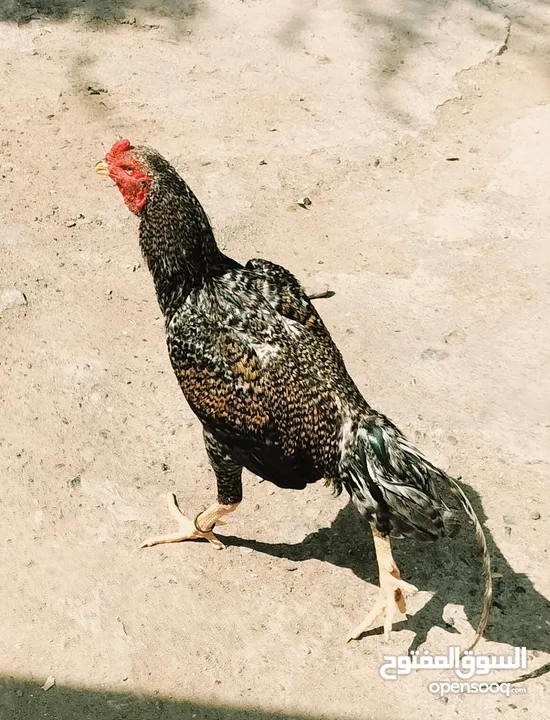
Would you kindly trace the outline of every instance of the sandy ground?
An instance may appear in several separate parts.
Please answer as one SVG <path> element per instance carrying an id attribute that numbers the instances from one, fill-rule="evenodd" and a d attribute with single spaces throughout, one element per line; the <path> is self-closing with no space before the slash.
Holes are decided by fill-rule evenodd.
<path id="1" fill-rule="evenodd" d="M 169 366 L 159 310 L 137 246 L 137 224 L 109 183 L 94 174 L 93 167 L 118 136 L 154 146 L 173 161 L 202 200 L 225 250 L 241 261 L 257 255 L 282 263 L 309 285 L 328 284 L 336 296 L 316 302 L 358 383 L 374 406 L 389 414 L 438 464 L 461 476 L 487 530 L 495 573 L 495 604 L 481 652 L 509 654 L 515 646 L 527 646 L 530 672 L 550 662 L 550 602 L 548 465 L 550 461 L 549 192 L 550 181 L 549 6 L 541 1 L 391 0 L 265 0 L 149 3 L 129 0 L 0 0 L 0 285 L 25 292 L 29 304 L 0 314 L 0 537 L 2 720 L 88 720 L 338 718 L 353 719 L 550 717 L 548 674 L 524 682 L 524 694 L 433 696 L 429 682 L 457 680 L 450 671 L 417 672 L 391 683 L 378 676 L 384 654 L 467 645 L 479 616 L 482 566 L 468 525 L 456 540 L 432 545 L 398 541 L 395 553 L 404 577 L 421 588 L 387 644 L 378 630 L 347 646 L 344 635 L 367 612 L 376 595 L 377 570 L 370 535 L 349 506 L 321 486 L 287 493 L 246 475 L 245 501 L 224 532 L 229 546 L 222 554 L 201 543 L 138 551 L 145 536 L 173 529 L 162 498 L 171 489 L 191 514 L 213 499 L 215 487 L 202 444 L 200 426 L 183 400 Z M 39 688 L 51 674 L 57 685 L 46 692 Z M 313 202 L 306 211 L 295 203 L 306 194 Z M 511 680 L 495 670 L 489 679 Z"/>

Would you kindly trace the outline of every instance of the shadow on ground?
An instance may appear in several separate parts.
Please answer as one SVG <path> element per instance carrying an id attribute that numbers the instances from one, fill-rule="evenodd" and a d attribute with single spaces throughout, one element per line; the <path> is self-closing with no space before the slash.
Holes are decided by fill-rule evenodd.
<path id="1" fill-rule="evenodd" d="M 396 631 L 405 627 L 416 634 L 409 650 L 416 649 L 425 642 L 431 627 L 438 626 L 449 632 L 458 632 L 442 619 L 444 607 L 449 603 L 463 606 L 471 625 L 477 627 L 482 601 L 482 562 L 472 526 L 465 521 L 458 537 L 427 543 L 411 540 L 393 541 L 394 555 L 404 579 L 421 589 L 436 593 L 423 608 L 405 621 L 394 625 Z M 514 647 L 527 647 L 535 657 L 540 653 L 550 653 L 550 633 L 544 629 L 546 620 L 550 617 L 550 601 L 535 590 L 533 584 L 525 574 L 515 573 L 495 543 L 489 531 L 484 528 L 492 561 L 493 572 L 502 574 L 502 578 L 494 581 L 494 598 L 490 621 L 485 636 L 487 640 L 508 644 Z M 316 559 L 349 569 L 362 580 L 378 586 L 378 573 L 371 536 L 368 527 L 350 502 L 338 514 L 330 528 L 323 528 L 296 544 L 275 544 L 224 536 L 225 544 L 247 547 L 259 552 L 297 562 Z M 470 488 L 462 485 L 482 523 L 486 520 L 478 495 Z M 375 628 L 364 636 L 382 634 L 382 628 Z M 365 602 L 365 615 L 369 610 L 367 596 Z"/>
<path id="2" fill-rule="evenodd" d="M 393 79 L 399 77 L 412 59 L 424 55 L 427 47 L 439 45 L 440 33 L 454 35 L 461 24 L 470 24 L 476 36 L 491 43 L 492 49 L 486 59 L 497 58 L 507 51 L 510 40 L 515 43 L 514 50 L 532 54 L 535 41 L 517 40 L 523 34 L 540 41 L 549 35 L 539 16 L 547 14 L 548 0 L 535 0 L 528 4 L 489 0 L 392 0 L 373 2 L 369 0 L 339 0 L 340 9 L 350 21 L 350 27 L 358 41 L 368 38 L 374 45 L 365 62 L 377 76 L 377 84 L 380 91 L 384 92 Z M 290 49 L 300 50 L 303 40 L 303 33 L 315 33 L 316 15 L 324 6 L 318 2 L 295 3 L 285 23 L 274 33 L 280 44 Z M 397 108 L 394 101 L 387 98 L 380 98 L 379 102 L 386 106 L 387 111 L 408 125 L 411 121 L 406 106 Z M 414 76 L 408 79 L 415 86 Z"/>
<path id="3" fill-rule="evenodd" d="M 203 720 L 322 720 L 316 717 L 262 710 L 221 706 L 136 695 L 131 693 L 121 693 L 103 692 L 57 685 L 45 693 L 37 683 L 26 679 L 11 678 L 1 678 L 0 683 L 0 719 L 6 720 L 154 720 L 189 720 L 196 718 Z M 339 715 L 340 720 L 346 720 L 345 716 Z"/>
<path id="4" fill-rule="evenodd" d="M 76 16 L 89 22 L 100 25 L 106 22 L 123 22 L 134 23 L 130 11 L 147 13 L 152 17 L 169 18 L 175 21 L 181 21 L 190 19 L 199 11 L 199 0 L 133 0 L 0 0 L 0 21 L 10 21 L 20 23 L 25 23 L 31 20 L 41 18 L 55 20 L 66 20 Z"/>
<path id="5" fill-rule="evenodd" d="M 411 57 L 423 53 L 426 46 L 437 45 L 440 31 L 449 32 L 445 29 L 448 20 L 455 24 L 464 21 L 475 22 L 475 33 L 481 38 L 492 41 L 494 55 L 500 55 L 507 49 L 508 41 L 520 28 L 541 39 L 547 31 L 536 18 L 536 14 L 547 7 L 545 0 L 536 0 L 530 4 L 528 14 L 519 3 L 499 3 L 492 0 L 397 0 L 373 3 L 368 0 L 338 0 L 342 11 L 350 21 L 356 38 L 374 38 L 375 48 L 366 59 L 366 64 L 376 74 L 378 87 L 383 92 L 392 79 L 399 76 Z M 77 18 L 93 29 L 119 24 L 125 24 L 148 28 L 157 27 L 156 22 L 168 21 L 176 37 L 188 34 L 190 21 L 204 11 L 209 2 L 204 0 L 0 0 L 0 20 L 23 24 L 35 19 L 60 21 Z M 273 26 L 272 33 L 284 47 L 301 51 L 301 36 L 304 31 L 313 32 L 315 28 L 315 14 L 323 10 L 323 4 L 294 2 L 288 18 L 281 27 Z M 406 107 L 395 107 L 395 100 L 380 97 L 379 103 L 390 113 L 406 124 L 414 121 Z M 242 0 L 245 7 L 255 0 Z M 461 11 L 455 18 L 455 10 Z"/>
<path id="6" fill-rule="evenodd" d="M 379 49 L 381 57 L 386 59 L 386 72 L 393 72 L 411 50 L 426 43 L 426 27 L 435 21 L 440 23 L 439 17 L 444 13 L 450 13 L 455 5 L 459 5 L 487 11 L 489 17 L 507 19 L 518 25 L 535 30 L 541 30 L 529 20 L 521 9 L 508 2 L 498 3 L 491 0 L 396 0 L 373 6 L 369 0 L 341 0 L 341 10 L 354 19 L 354 29 L 360 33 L 370 28 L 387 30 L 387 34 Z M 322 6 L 317 3 L 296 3 L 295 8 L 285 24 L 279 31 L 277 36 L 281 44 L 291 47 L 299 44 L 300 33 L 312 29 L 315 21 L 315 12 Z M 496 31 L 492 23 L 480 20 L 477 29 L 481 35 L 491 36 Z M 544 9 L 547 5 L 546 0 L 535 0 L 531 5 L 532 9 L 539 7 Z M 502 40 L 508 40 L 504 34 Z"/>

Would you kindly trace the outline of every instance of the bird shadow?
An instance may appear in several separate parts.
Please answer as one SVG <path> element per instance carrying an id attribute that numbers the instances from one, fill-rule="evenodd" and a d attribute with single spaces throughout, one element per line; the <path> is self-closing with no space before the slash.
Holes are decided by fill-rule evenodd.
<path id="1" fill-rule="evenodd" d="M 434 593 L 432 598 L 415 614 L 403 622 L 394 624 L 394 630 L 405 628 L 415 634 L 408 650 L 416 650 L 426 641 L 429 631 L 436 626 L 452 633 L 458 631 L 442 618 L 447 603 L 463 605 L 467 617 L 475 628 L 481 610 L 483 585 L 481 556 L 475 540 L 473 526 L 465 522 L 459 535 L 452 539 L 444 539 L 432 544 L 408 539 L 393 542 L 394 556 L 404 579 L 420 588 Z M 527 574 L 515 572 L 499 549 L 489 530 L 485 527 L 485 534 L 492 561 L 492 569 L 499 577 L 493 581 L 493 604 L 489 624 L 484 636 L 487 640 L 519 647 L 527 647 L 535 658 L 541 653 L 550 653 L 550 635 L 544 628 L 549 616 L 550 601 L 536 591 Z M 350 501 L 338 514 L 329 528 L 322 528 L 297 543 L 270 543 L 224 535 L 224 542 L 228 545 L 248 548 L 278 558 L 299 562 L 315 559 L 352 571 L 361 580 L 378 586 L 378 573 L 371 534 L 368 526 L 355 509 Z M 473 490 L 461 483 L 483 525 L 485 517 L 479 497 Z M 533 677 L 550 671 L 549 663 L 534 673 Z M 375 628 L 364 635 L 370 636 L 381 634 L 383 628 Z"/>

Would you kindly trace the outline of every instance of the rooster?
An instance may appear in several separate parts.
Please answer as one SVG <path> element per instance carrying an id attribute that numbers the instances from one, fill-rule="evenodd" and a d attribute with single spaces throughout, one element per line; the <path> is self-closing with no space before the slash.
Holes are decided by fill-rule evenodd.
<path id="1" fill-rule="evenodd" d="M 217 548 L 224 546 L 213 530 L 242 503 L 242 468 L 282 488 L 301 489 L 322 479 L 339 494 L 345 489 L 359 512 L 371 526 L 379 571 L 380 591 L 372 610 L 346 639 L 356 639 L 382 618 L 386 638 L 398 612 L 406 613 L 405 593 L 417 592 L 415 587 L 402 579 L 391 550 L 390 537 L 434 540 L 457 533 L 460 519 L 442 498 L 443 489 L 456 498 L 474 525 L 483 556 L 485 579 L 483 608 L 473 644 L 477 643 L 487 625 L 492 593 L 490 560 L 483 531 L 473 508 L 458 483 L 423 456 L 387 417 L 370 407 L 347 372 L 343 359 L 305 290 L 289 271 L 271 262 L 255 258 L 243 266 L 220 251 L 204 208 L 176 170 L 157 151 L 120 139 L 95 169 L 115 181 L 129 210 L 139 217 L 139 241 L 164 318 L 168 350 L 173 370 L 190 407 L 202 424 L 206 451 L 217 482 L 217 501 L 191 520 L 180 511 L 175 495 L 169 493 L 169 508 L 179 527 L 176 533 L 148 539 L 141 547 L 204 538 Z"/>

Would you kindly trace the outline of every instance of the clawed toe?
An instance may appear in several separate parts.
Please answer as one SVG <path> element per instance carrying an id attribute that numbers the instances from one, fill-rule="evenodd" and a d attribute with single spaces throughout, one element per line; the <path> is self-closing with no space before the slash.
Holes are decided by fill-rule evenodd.
<path id="1" fill-rule="evenodd" d="M 171 514 L 178 524 L 178 532 L 151 538 L 143 542 L 140 546 L 141 549 L 161 544 L 181 542 L 185 541 L 205 539 L 216 549 L 223 549 L 225 546 L 211 530 L 205 531 L 198 530 L 196 523 L 185 516 L 179 508 L 176 497 L 173 493 L 168 493 L 167 498 L 168 506 Z M 219 525 L 225 524 L 225 522 L 217 520 Z"/>
<path id="2" fill-rule="evenodd" d="M 417 592 L 417 588 L 410 584 L 393 575 L 389 574 L 383 577 L 378 597 L 373 608 L 363 621 L 357 626 L 352 631 L 346 638 L 346 643 L 357 639 L 364 633 L 372 628 L 377 619 L 382 615 L 384 619 L 383 626 L 385 639 L 388 639 L 392 628 L 395 617 L 399 612 L 405 614 L 406 610 L 405 593 L 413 593 Z"/>

